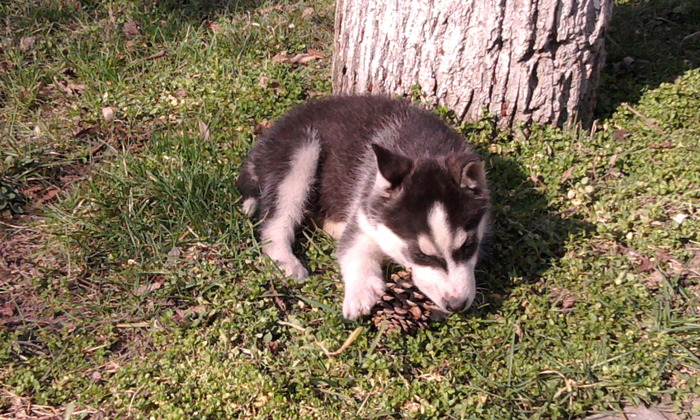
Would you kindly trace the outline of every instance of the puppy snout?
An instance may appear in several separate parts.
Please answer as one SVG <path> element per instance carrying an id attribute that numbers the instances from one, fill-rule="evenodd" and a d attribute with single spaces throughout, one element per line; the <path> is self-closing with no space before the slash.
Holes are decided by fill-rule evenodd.
<path id="1" fill-rule="evenodd" d="M 450 312 L 461 312 L 467 309 L 472 303 L 471 299 L 467 298 L 465 299 L 459 298 L 457 299 L 453 299 L 449 300 L 446 306 Z"/>

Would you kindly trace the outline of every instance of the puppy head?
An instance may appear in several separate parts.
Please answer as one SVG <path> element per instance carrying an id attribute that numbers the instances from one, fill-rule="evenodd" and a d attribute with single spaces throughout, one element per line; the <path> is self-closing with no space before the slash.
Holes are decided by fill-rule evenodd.
<path id="1" fill-rule="evenodd" d="M 414 282 L 419 289 L 444 310 L 456 312 L 468 308 L 474 300 L 476 289 L 474 273 L 480 246 L 488 221 L 489 192 L 487 188 L 483 163 L 477 155 L 467 152 L 434 159 L 412 160 L 374 144 L 377 167 L 376 177 L 365 208 L 368 228 L 374 232 L 376 241 L 385 253 L 397 262 L 412 269 Z"/>

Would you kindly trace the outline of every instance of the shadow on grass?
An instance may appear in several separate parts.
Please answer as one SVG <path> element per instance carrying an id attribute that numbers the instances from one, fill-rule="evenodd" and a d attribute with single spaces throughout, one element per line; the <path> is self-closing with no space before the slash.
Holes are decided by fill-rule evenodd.
<path id="1" fill-rule="evenodd" d="M 163 11 L 169 13 L 179 15 L 192 21 L 202 21 L 218 14 L 225 13 L 239 13 L 244 11 L 261 7 L 265 2 L 261 0 L 162 0 L 156 2 L 158 7 Z"/>
<path id="2" fill-rule="evenodd" d="M 613 15 L 606 41 L 607 58 L 601 81 L 599 100 L 596 113 L 597 118 L 604 119 L 612 115 L 620 104 L 625 102 L 632 103 L 637 102 L 646 91 L 658 87 L 661 83 L 671 82 L 686 71 L 700 67 L 700 2 L 693 0 L 632 0 L 626 1 L 616 0 Z"/>
<path id="3" fill-rule="evenodd" d="M 160 14 L 165 16 L 157 16 L 163 18 L 169 16 L 176 18 L 180 25 L 189 24 L 193 22 L 202 22 L 219 14 L 234 14 L 261 7 L 266 3 L 262 0 L 155 0 L 140 2 L 139 9 L 146 15 L 156 16 Z M 49 23 L 58 26 L 68 26 L 76 24 L 76 15 L 86 12 L 91 14 L 103 8 L 102 2 L 60 2 L 45 0 L 39 0 L 34 7 L 23 7 L 23 12 L 15 15 L 14 19 L 20 19 L 24 26 Z"/>
<path id="4" fill-rule="evenodd" d="M 492 227 L 485 254 L 477 270 L 477 277 L 480 296 L 471 313 L 475 316 L 498 312 L 513 288 L 525 284 L 537 282 L 545 271 L 557 263 L 566 253 L 565 244 L 569 237 L 589 231 L 594 226 L 583 220 L 573 212 L 567 210 L 561 211 L 550 206 L 547 198 L 518 162 L 480 151 L 488 163 L 489 171 L 489 182 L 492 193 Z"/>

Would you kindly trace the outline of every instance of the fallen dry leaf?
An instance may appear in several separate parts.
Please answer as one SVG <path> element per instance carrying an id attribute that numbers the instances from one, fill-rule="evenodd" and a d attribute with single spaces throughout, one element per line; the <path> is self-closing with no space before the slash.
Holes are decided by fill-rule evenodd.
<path id="1" fill-rule="evenodd" d="M 306 53 L 300 53 L 288 60 L 292 64 L 306 64 L 319 58 L 315 55 Z"/>
<path id="2" fill-rule="evenodd" d="M 662 273 L 661 272 L 657 270 L 652 273 L 647 277 L 644 280 L 644 281 L 646 285 L 649 289 L 657 289 L 662 282 L 664 277 Z"/>
<path id="3" fill-rule="evenodd" d="M 515 328 L 515 332 L 516 336 L 518 339 L 519 340 L 522 338 L 523 334 L 522 328 L 520 324 L 518 323 L 517 322 L 514 326 Z"/>
<path id="4" fill-rule="evenodd" d="M 313 55 L 318 58 L 320 59 L 325 58 L 325 54 L 322 51 L 310 48 L 310 49 L 307 50 L 307 53 Z"/>
<path id="5" fill-rule="evenodd" d="M 102 382 L 103 380 L 103 378 L 100 372 L 96 371 L 94 371 L 90 376 L 90 378 L 93 382 L 98 383 Z"/>
<path id="6" fill-rule="evenodd" d="M 270 127 L 271 123 L 267 120 L 264 120 L 260 122 L 255 124 L 253 131 L 255 135 L 259 135 L 263 133 L 266 129 Z"/>
<path id="7" fill-rule="evenodd" d="M 59 188 L 51 188 L 40 198 L 37 201 L 38 204 L 42 204 L 50 200 L 56 196 L 60 190 Z"/>
<path id="8" fill-rule="evenodd" d="M 210 137 L 210 130 L 207 124 L 200 120 L 198 120 L 199 130 L 199 132 L 204 141 L 209 141 Z"/>
<path id="9" fill-rule="evenodd" d="M 80 94 L 86 87 L 86 85 L 70 83 L 69 83 L 64 87 L 64 91 L 70 96 L 74 94 L 75 93 Z"/>
<path id="10" fill-rule="evenodd" d="M 555 288 L 550 291 L 550 298 L 556 301 L 556 306 L 563 308 L 562 313 L 567 313 L 571 311 L 571 307 L 575 305 L 576 301 L 575 295 L 570 291 L 564 288 Z"/>
<path id="11" fill-rule="evenodd" d="M 257 85 L 264 89 L 271 88 L 275 90 L 277 94 L 281 94 L 286 93 L 286 89 L 281 86 L 279 82 L 266 76 L 261 76 Z"/>
<path id="12" fill-rule="evenodd" d="M 102 108 L 102 113 L 105 121 L 108 122 L 113 121 L 115 112 L 114 114 L 115 109 L 113 107 L 110 106 Z"/>
<path id="13" fill-rule="evenodd" d="M 669 149 L 674 147 L 672 142 L 670 140 L 666 140 L 662 143 L 649 143 L 648 146 L 651 149 Z"/>
<path id="14" fill-rule="evenodd" d="M 627 136 L 631 133 L 629 131 L 620 129 L 622 130 L 615 130 L 613 133 L 613 139 L 620 142 L 625 141 L 627 140 Z"/>
<path id="15" fill-rule="evenodd" d="M 26 52 L 33 48 L 36 43 L 38 37 L 34 36 L 28 36 L 30 37 L 25 37 L 21 38 L 20 43 L 20 49 L 22 52 Z"/>
<path id="16" fill-rule="evenodd" d="M 265 347 L 272 353 L 278 353 L 281 347 L 279 341 L 272 341 L 267 343 L 266 343 Z"/>
<path id="17" fill-rule="evenodd" d="M 571 167 L 564 172 L 561 177 L 561 181 L 560 181 L 562 184 L 566 182 L 571 176 L 573 174 L 574 168 L 575 167 Z"/>
<path id="18" fill-rule="evenodd" d="M 610 157 L 608 165 L 609 166 L 608 171 L 609 174 L 616 176 L 620 174 L 614 167 L 618 160 L 618 155 L 614 155 Z"/>
<path id="19" fill-rule="evenodd" d="M 11 273 L 9 270 L 1 266 L 0 267 L 0 284 L 9 284 Z"/>
<path id="20" fill-rule="evenodd" d="M 157 280 L 152 283 L 139 286 L 134 293 L 136 294 L 134 295 L 140 296 L 158 289 L 162 287 L 165 281 L 161 278 L 157 278 L 159 279 Z"/>
<path id="21" fill-rule="evenodd" d="M 537 185 L 544 187 L 546 187 L 546 185 L 539 177 L 532 173 L 531 172 L 530 177 L 531 181 Z"/>
<path id="22" fill-rule="evenodd" d="M 69 77 L 76 77 L 77 75 L 77 70 L 71 67 L 65 67 L 58 71 L 59 74 L 67 75 L 65 76 Z"/>
<path id="23" fill-rule="evenodd" d="M 72 96 L 75 94 L 80 94 L 86 87 L 85 85 L 72 83 L 73 82 L 68 82 L 64 83 L 54 76 L 53 79 L 53 83 L 54 89 L 58 89 L 64 91 L 68 96 Z"/>
<path id="24" fill-rule="evenodd" d="M 315 11 L 313 7 L 308 7 L 302 12 L 301 17 L 303 19 L 307 19 L 313 16 L 313 15 Z"/>
<path id="25" fill-rule="evenodd" d="M 133 40 L 127 40 L 124 45 L 125 45 L 127 51 L 132 52 L 136 49 L 136 42 Z M 124 55 L 120 56 L 123 60 Z"/>
<path id="26" fill-rule="evenodd" d="M 98 127 L 96 126 L 91 126 L 87 127 L 77 127 L 72 131 L 73 135 L 76 139 L 82 139 L 95 135 L 98 131 Z"/>
<path id="27" fill-rule="evenodd" d="M 272 57 L 272 61 L 279 63 L 306 64 L 314 60 L 325 58 L 326 56 L 323 52 L 309 48 L 305 53 L 300 53 L 289 59 L 289 52 L 283 51 L 279 53 Z"/>
<path id="28" fill-rule="evenodd" d="M 324 96 L 327 94 L 325 92 L 313 91 L 307 91 L 306 94 L 307 98 L 314 98 Z"/>
<path id="29" fill-rule="evenodd" d="M 653 270 L 654 265 L 651 259 L 647 258 L 647 257 L 642 255 L 638 255 L 637 257 L 639 261 L 638 261 L 636 265 L 636 269 L 641 272 L 649 272 Z"/>
<path id="30" fill-rule="evenodd" d="M 119 370 L 121 367 L 118 363 L 114 361 L 109 361 L 111 362 L 107 362 L 104 366 L 104 372 L 109 373 L 113 373 Z"/>
<path id="31" fill-rule="evenodd" d="M 575 304 L 576 300 L 574 296 L 571 295 L 567 295 L 562 302 L 561 306 L 563 307 L 561 308 L 567 309 L 571 307 Z"/>
<path id="32" fill-rule="evenodd" d="M 289 61 L 288 53 L 286 50 L 279 53 L 272 57 L 272 60 L 278 63 L 284 63 Z"/>
<path id="33" fill-rule="evenodd" d="M 222 26 L 215 22 L 209 22 L 208 25 L 207 25 L 210 30 L 215 33 L 220 33 L 224 32 L 224 28 Z"/>
<path id="34" fill-rule="evenodd" d="M 167 51 L 165 50 L 161 50 L 150 56 L 145 59 L 147 60 L 151 60 L 161 58 L 167 56 Z"/>
<path id="35" fill-rule="evenodd" d="M 287 92 L 285 88 L 284 88 L 275 80 L 271 80 L 269 84 L 269 87 L 275 90 L 278 95 L 281 95 Z"/>
<path id="36" fill-rule="evenodd" d="M 36 197 L 38 191 L 42 190 L 44 186 L 40 185 L 36 185 L 38 186 L 35 186 L 24 189 L 21 190 L 22 194 L 29 198 L 33 198 Z"/>
<path id="37" fill-rule="evenodd" d="M 266 7 L 259 9 L 259 11 L 264 14 L 265 13 L 267 13 L 271 11 L 283 11 L 285 6 L 283 5 L 277 5 L 273 6 Z"/>
<path id="38" fill-rule="evenodd" d="M 0 307 L 0 316 L 7 317 L 9 317 L 13 315 L 15 309 L 15 305 L 9 302 L 1 306 Z"/>
<path id="39" fill-rule="evenodd" d="M 129 38 L 134 38 L 140 35 L 140 30 L 138 22 L 136 20 L 132 19 L 124 25 L 122 29 L 125 35 Z"/>

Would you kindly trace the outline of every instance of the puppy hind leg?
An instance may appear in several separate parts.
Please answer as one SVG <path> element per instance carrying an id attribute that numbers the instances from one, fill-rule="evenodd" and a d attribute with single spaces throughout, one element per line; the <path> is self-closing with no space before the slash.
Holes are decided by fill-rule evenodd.
<path id="1" fill-rule="evenodd" d="M 276 261 L 285 274 L 296 279 L 301 280 L 308 276 L 308 272 L 292 251 L 292 247 L 296 229 L 303 219 L 305 206 L 314 183 L 320 154 L 320 143 L 311 131 L 310 140 L 297 149 L 289 163 L 289 169 L 275 189 L 273 196 L 274 210 L 266 216 L 261 229 L 261 235 L 263 242 L 263 252 Z"/>
<path id="2" fill-rule="evenodd" d="M 252 159 L 248 158 L 241 167 L 239 176 L 236 182 L 236 186 L 240 193 L 243 200 L 242 209 L 245 214 L 250 217 L 254 216 L 257 210 L 260 196 L 260 188 L 258 176 L 256 175 L 254 163 Z"/>

